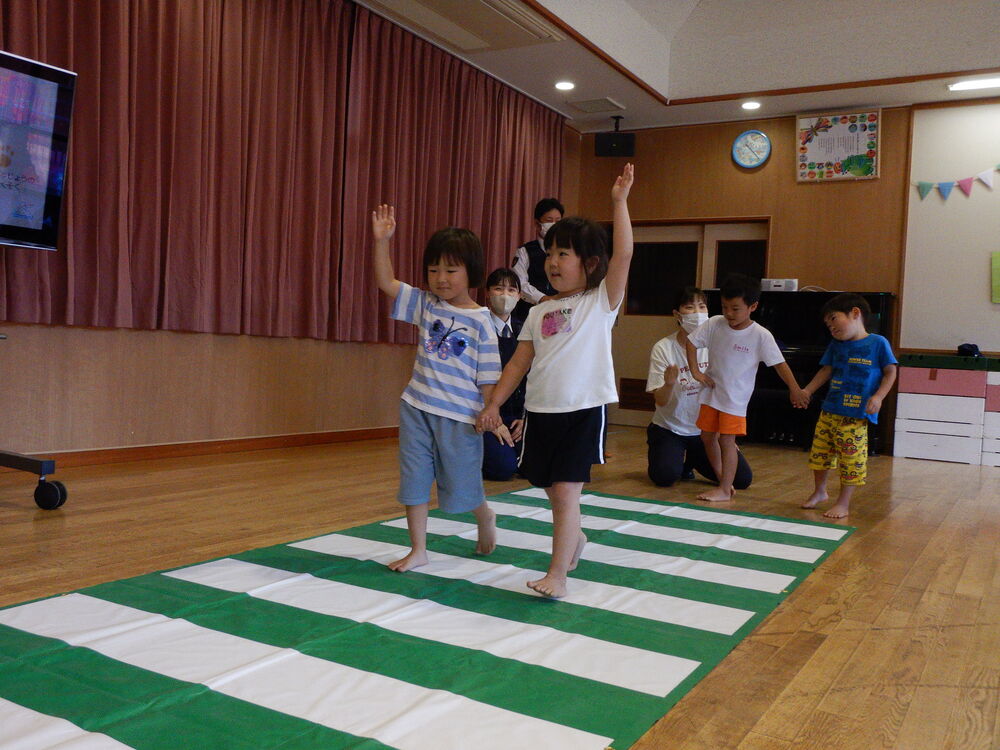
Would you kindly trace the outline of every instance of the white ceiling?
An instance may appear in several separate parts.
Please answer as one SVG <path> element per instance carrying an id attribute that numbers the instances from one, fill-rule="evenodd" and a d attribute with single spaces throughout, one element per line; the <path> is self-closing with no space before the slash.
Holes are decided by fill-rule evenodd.
<path id="1" fill-rule="evenodd" d="M 565 115 L 570 125 L 583 132 L 610 130 L 612 114 L 623 114 L 622 129 L 629 129 L 771 117 L 812 111 L 860 107 L 879 107 L 1000 95 L 1000 89 L 953 93 L 944 86 L 955 78 L 755 97 L 763 106 L 752 113 L 740 109 L 740 100 L 665 105 L 664 101 L 774 91 L 976 70 L 1000 71 L 1000 0 L 536 0 L 529 4 L 516 0 L 359 0 L 363 4 Z M 584 45 L 574 40 L 562 27 L 570 28 L 659 95 L 648 92 Z M 608 98 L 623 110 L 585 114 L 572 103 Z M 557 80 L 572 80 L 577 88 L 562 93 L 553 88 Z M 552 24 L 529 5 L 536 4 L 559 20 Z"/>

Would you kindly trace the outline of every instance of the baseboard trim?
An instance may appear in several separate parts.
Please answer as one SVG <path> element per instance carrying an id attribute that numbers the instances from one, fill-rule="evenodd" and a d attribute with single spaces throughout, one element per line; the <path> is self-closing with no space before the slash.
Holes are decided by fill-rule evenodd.
<path id="1" fill-rule="evenodd" d="M 363 429 L 205 441 L 74 451 L 33 455 L 56 460 L 56 469 L 86 466 L 99 465 L 132 461 L 207 455 L 294 447 L 398 437 L 398 426 Z M 0 472 L 14 470 L 0 467 Z"/>

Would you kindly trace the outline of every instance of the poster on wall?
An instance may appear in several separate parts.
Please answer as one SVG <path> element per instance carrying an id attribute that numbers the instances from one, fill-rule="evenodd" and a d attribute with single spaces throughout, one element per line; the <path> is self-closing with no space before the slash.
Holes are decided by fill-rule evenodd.
<path id="1" fill-rule="evenodd" d="M 798 143 L 796 170 L 798 182 L 835 182 L 843 180 L 872 179 L 879 176 L 879 151 L 881 124 L 880 110 L 858 111 L 818 115 L 801 115 L 797 117 L 797 129 Z"/>

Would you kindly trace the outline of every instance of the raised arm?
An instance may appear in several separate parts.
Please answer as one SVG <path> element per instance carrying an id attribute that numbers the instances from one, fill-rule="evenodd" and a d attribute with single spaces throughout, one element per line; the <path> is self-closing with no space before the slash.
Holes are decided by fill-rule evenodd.
<path id="1" fill-rule="evenodd" d="M 610 260 L 605 282 L 610 308 L 614 309 L 620 304 L 624 296 L 633 250 L 633 233 L 628 209 L 627 200 L 634 178 L 634 166 L 630 163 L 625 165 L 622 174 L 617 178 L 612 190 L 613 212 L 613 253 Z"/>
<path id="2" fill-rule="evenodd" d="M 393 206 L 381 204 L 372 213 L 372 229 L 374 241 L 373 259 L 376 281 L 380 290 L 393 299 L 398 295 L 400 288 L 400 282 L 395 278 L 389 251 L 390 239 L 394 233 L 396 226 Z"/>

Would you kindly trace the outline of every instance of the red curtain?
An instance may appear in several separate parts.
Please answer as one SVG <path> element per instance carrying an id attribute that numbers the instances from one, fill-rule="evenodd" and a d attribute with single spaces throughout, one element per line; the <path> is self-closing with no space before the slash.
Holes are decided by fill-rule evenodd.
<path id="1" fill-rule="evenodd" d="M 370 276 L 368 214 L 376 201 L 396 201 L 400 216 L 398 276 L 418 283 L 423 240 L 444 223 L 468 226 L 483 237 L 491 267 L 509 262 L 538 196 L 556 193 L 561 177 L 561 117 L 347 0 L 128 0 L 0 0 L 0 48 L 78 72 L 63 228 L 66 236 L 57 253 L 0 247 L 0 319 L 36 323 L 125 327 L 365 341 L 407 340 L 388 323 Z"/>
<path id="2" fill-rule="evenodd" d="M 388 305 L 379 299 L 370 261 L 370 212 L 377 203 L 390 202 L 396 207 L 397 228 L 393 241 L 394 268 L 399 279 L 418 286 L 423 281 L 422 256 L 426 241 L 434 231 L 449 224 L 474 230 L 484 244 L 487 271 L 510 263 L 514 250 L 529 237 L 533 207 L 539 198 L 558 194 L 561 179 L 562 117 L 507 86 L 376 15 L 360 8 L 356 18 L 352 49 L 351 101 L 348 115 L 342 262 L 338 300 L 337 339 L 357 341 L 415 341 L 411 326 L 399 326 L 388 319 Z"/>

